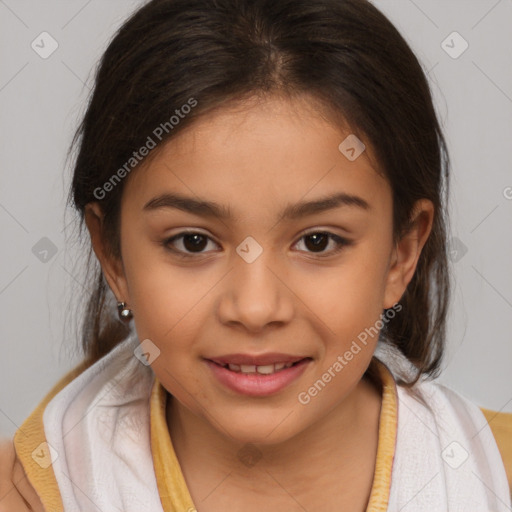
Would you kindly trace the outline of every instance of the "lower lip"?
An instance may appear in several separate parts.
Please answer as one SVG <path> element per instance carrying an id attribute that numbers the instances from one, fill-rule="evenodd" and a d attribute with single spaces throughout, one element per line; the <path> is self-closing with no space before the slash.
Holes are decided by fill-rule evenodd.
<path id="1" fill-rule="evenodd" d="M 223 385 L 238 393 L 249 396 L 266 396 L 280 392 L 287 386 L 300 377 L 308 365 L 312 361 L 309 359 L 305 359 L 290 367 L 268 375 L 256 373 L 252 374 L 246 374 L 239 372 L 235 372 L 221 366 L 209 360 L 206 360 L 214 375 Z"/>

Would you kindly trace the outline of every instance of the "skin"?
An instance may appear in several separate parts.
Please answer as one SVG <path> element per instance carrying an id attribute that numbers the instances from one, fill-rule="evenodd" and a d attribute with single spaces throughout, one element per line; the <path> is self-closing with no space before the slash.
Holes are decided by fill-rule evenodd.
<path id="1" fill-rule="evenodd" d="M 2 440 L 0 443 L 0 512 L 44 512 L 44 508 L 35 491 L 31 485 L 19 461 L 16 456 L 14 445 L 11 440 Z"/>
<path id="2" fill-rule="evenodd" d="M 308 390 L 366 328 L 374 325 L 383 311 L 399 301 L 414 273 L 422 249 L 431 230 L 434 209 L 430 200 L 417 201 L 412 230 L 394 246 L 392 239 L 392 192 L 386 180 L 376 172 L 375 159 L 368 144 L 362 155 L 351 163 L 337 148 L 350 132 L 327 120 L 307 97 L 291 100 L 273 96 L 209 113 L 165 144 L 152 159 L 128 176 L 121 204 L 121 261 L 107 255 L 102 230 L 102 212 L 97 202 L 86 206 L 86 221 L 95 251 L 114 295 L 132 309 L 139 340 L 150 339 L 161 351 L 152 364 L 155 375 L 172 396 L 168 401 L 167 421 L 175 450 L 194 502 L 200 511 L 216 510 L 255 511 L 264 506 L 286 510 L 365 510 L 372 485 L 377 446 L 381 396 L 379 388 L 364 376 L 378 340 L 375 336 L 307 406 L 298 402 L 298 393 Z M 222 387 L 202 359 L 237 352 L 252 353 L 281 352 L 313 358 L 300 378 L 274 396 L 251 398 Z M 164 192 L 176 192 L 226 205 L 233 212 L 234 220 L 207 218 L 172 208 L 143 212 L 145 203 Z M 289 204 L 317 199 L 340 191 L 359 196 L 370 204 L 369 210 L 346 205 L 291 221 L 280 219 L 279 212 Z M 189 227 L 208 237 L 197 252 L 181 238 L 169 245 L 193 257 L 183 260 L 160 243 Z M 247 236 L 253 237 L 264 250 L 254 262 L 248 264 L 235 250 Z M 330 238 L 316 251 L 308 235 L 326 231 L 353 241 L 335 254 L 336 243 Z M 262 457 L 253 467 L 245 466 L 237 453 L 250 442 Z"/>

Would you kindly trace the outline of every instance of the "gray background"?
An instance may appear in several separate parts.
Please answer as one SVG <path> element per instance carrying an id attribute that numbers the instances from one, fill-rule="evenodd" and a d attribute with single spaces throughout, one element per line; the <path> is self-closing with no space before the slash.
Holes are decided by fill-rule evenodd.
<path id="1" fill-rule="evenodd" d="M 64 159 L 91 87 L 92 71 L 114 31 L 140 1 L 118 0 L 0 0 L 0 227 L 1 231 L 0 268 L 0 335 L 2 354 L 0 361 L 0 435 L 11 435 L 60 377 L 77 363 L 74 305 L 81 294 L 86 293 L 80 250 L 73 238 L 73 213 L 65 204 L 70 172 Z M 450 147 L 453 166 L 450 211 L 452 217 L 453 269 L 456 282 L 448 338 L 448 351 L 441 380 L 478 404 L 496 410 L 512 412 L 512 221 L 512 175 L 509 152 L 512 145 L 512 0 L 412 0 L 378 1 L 373 2 L 389 16 L 411 45 L 429 73 L 439 113 Z M 58 42 L 58 49 L 47 59 L 41 58 L 30 45 L 45 30 Z M 459 36 L 448 36 L 456 31 L 470 44 L 467 50 L 455 59 L 464 45 Z"/>

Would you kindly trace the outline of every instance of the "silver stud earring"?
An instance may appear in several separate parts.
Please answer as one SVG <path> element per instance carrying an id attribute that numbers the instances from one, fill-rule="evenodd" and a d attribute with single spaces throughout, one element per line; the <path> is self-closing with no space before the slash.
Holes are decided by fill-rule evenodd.
<path id="1" fill-rule="evenodd" d="M 118 312 L 120 319 L 124 321 L 129 321 L 133 316 L 132 311 L 127 307 L 125 302 L 118 302 L 117 304 Z"/>

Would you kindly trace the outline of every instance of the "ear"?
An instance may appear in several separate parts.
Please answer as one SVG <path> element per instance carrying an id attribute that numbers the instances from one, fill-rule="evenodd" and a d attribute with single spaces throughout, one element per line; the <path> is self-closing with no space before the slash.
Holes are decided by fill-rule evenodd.
<path id="1" fill-rule="evenodd" d="M 104 276 L 110 287 L 118 302 L 130 303 L 127 284 L 121 259 L 114 258 L 109 252 L 105 241 L 104 228 L 104 215 L 98 202 L 90 202 L 85 207 L 85 222 L 91 238 L 93 249 L 100 263 Z"/>
<path id="2" fill-rule="evenodd" d="M 432 201 L 425 199 L 421 199 L 415 203 L 411 217 L 411 226 L 407 233 L 403 236 L 393 249 L 387 277 L 384 299 L 384 308 L 390 308 L 400 300 L 413 276 L 422 250 L 430 234 L 432 228 L 434 216 L 434 207 Z"/>

